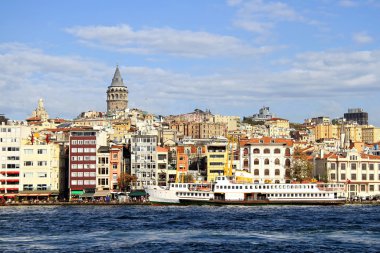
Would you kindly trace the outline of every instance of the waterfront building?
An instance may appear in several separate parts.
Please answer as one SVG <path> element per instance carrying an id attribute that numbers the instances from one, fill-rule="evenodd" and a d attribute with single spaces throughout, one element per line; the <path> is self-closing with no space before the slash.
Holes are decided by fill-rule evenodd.
<path id="1" fill-rule="evenodd" d="M 355 122 L 360 125 L 368 125 L 368 113 L 363 111 L 363 109 L 359 108 L 351 108 L 353 109 L 348 109 L 348 113 L 344 113 L 344 119 L 348 122 Z"/>
<path id="2" fill-rule="evenodd" d="M 97 160 L 96 169 L 97 167 L 96 174 L 96 190 L 99 191 L 106 190 L 110 190 L 110 148 L 107 146 L 100 146 L 97 150 Z"/>
<path id="3" fill-rule="evenodd" d="M 0 172 L 0 197 L 6 199 L 10 198 L 14 198 L 17 193 L 22 189 L 22 185 L 20 185 L 20 179 L 22 171 L 24 167 L 22 160 L 21 146 L 23 142 L 30 140 L 32 137 L 30 127 L 22 125 L 6 125 L 3 123 L 0 127 L 0 159 L 1 163 Z"/>
<path id="4" fill-rule="evenodd" d="M 130 135 L 131 127 L 131 123 L 130 119 L 125 119 L 127 120 L 119 121 L 119 120 L 112 122 L 112 127 L 113 131 L 110 132 L 109 137 L 110 141 L 116 144 L 125 144 L 127 143 L 127 139 L 129 139 Z"/>
<path id="5" fill-rule="evenodd" d="M 76 198 L 82 196 L 85 192 L 94 195 L 97 183 L 96 181 L 97 177 L 96 173 L 97 171 L 96 164 L 97 166 L 97 151 L 100 146 L 106 146 L 106 133 L 102 131 L 98 131 L 91 129 L 78 129 L 70 132 L 69 143 L 70 143 L 69 158 L 69 189 L 71 198 Z"/>
<path id="6" fill-rule="evenodd" d="M 315 160 L 315 171 L 314 173 L 316 177 L 328 180 L 328 182 L 347 183 L 347 192 L 349 198 L 357 196 L 365 197 L 366 196 L 372 196 L 380 194 L 380 156 L 370 155 L 358 152 L 356 149 L 349 149 L 342 152 L 332 152 L 325 154 L 322 152 Z"/>
<path id="7" fill-rule="evenodd" d="M 112 145 L 110 149 L 110 162 L 109 166 L 110 170 L 109 176 L 110 176 L 109 180 L 110 184 L 110 188 L 113 192 L 114 191 L 120 190 L 118 184 L 118 179 L 122 174 L 126 172 L 126 165 L 128 164 L 126 160 L 125 162 L 124 155 L 124 146 L 120 145 Z"/>
<path id="8" fill-rule="evenodd" d="M 168 168 L 168 149 L 166 148 L 157 146 L 156 148 L 157 152 L 157 156 L 156 161 L 157 161 L 158 177 L 158 185 L 163 186 L 167 185 L 168 181 L 169 183 Z"/>
<path id="9" fill-rule="evenodd" d="M 214 182 L 216 178 L 217 177 L 225 174 L 225 169 L 227 165 L 228 167 L 228 145 L 227 141 L 222 141 L 220 142 L 214 142 L 209 144 L 208 143 L 206 148 L 207 152 L 206 159 L 207 163 L 206 168 L 207 166 L 207 181 L 210 182 Z"/>
<path id="10" fill-rule="evenodd" d="M 157 139 L 158 139 L 156 135 L 137 134 L 132 136 L 131 141 L 131 174 L 137 177 L 136 187 L 141 188 L 145 185 L 155 185 L 158 183 L 157 172 L 157 164 L 156 160 L 157 156 L 157 149 L 156 151 L 157 143 Z"/>
<path id="11" fill-rule="evenodd" d="M 21 158 L 20 160 L 22 167 L 20 171 L 21 175 L 20 180 L 20 191 L 18 196 L 26 199 L 30 197 L 32 198 L 45 197 L 43 198 L 63 196 L 65 186 L 61 184 L 60 178 L 65 176 L 64 165 L 60 159 L 61 151 L 61 147 L 59 144 L 50 142 L 47 138 L 44 142 L 38 142 L 31 143 L 31 142 L 21 145 Z"/>
<path id="12" fill-rule="evenodd" d="M 242 140 L 240 142 L 240 168 L 250 174 L 254 182 L 261 183 L 267 182 L 280 183 L 284 183 L 290 180 L 289 175 L 289 169 L 291 165 L 293 151 L 294 149 L 293 144 L 293 140 L 289 139 L 274 138 L 268 137 L 261 138 L 257 138 Z"/>
<path id="13" fill-rule="evenodd" d="M 124 113 L 128 107 L 128 90 L 124 83 L 120 73 L 119 67 L 117 66 L 110 86 L 108 87 L 107 92 L 107 114 L 110 115 L 114 115 L 120 113 L 118 112 Z"/>

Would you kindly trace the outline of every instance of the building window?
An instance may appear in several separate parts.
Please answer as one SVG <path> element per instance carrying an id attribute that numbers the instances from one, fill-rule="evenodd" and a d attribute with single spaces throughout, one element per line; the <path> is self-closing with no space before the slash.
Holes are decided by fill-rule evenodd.
<path id="1" fill-rule="evenodd" d="M 369 170 L 374 170 L 374 164 L 369 164 Z"/>
<path id="2" fill-rule="evenodd" d="M 254 161 L 254 165 L 259 165 L 259 159 L 255 159 Z"/>
<path id="3" fill-rule="evenodd" d="M 279 169 L 275 169 L 275 175 L 278 176 L 280 175 L 280 170 Z"/>
<path id="4" fill-rule="evenodd" d="M 265 159 L 264 162 L 265 165 L 269 165 L 269 159 Z"/>
<path id="5" fill-rule="evenodd" d="M 47 177 L 47 173 L 45 172 L 39 172 L 37 174 L 39 179 L 40 178 L 46 178 Z"/>
<path id="6" fill-rule="evenodd" d="M 335 163 L 331 163 L 331 170 L 335 170 L 337 168 L 335 166 L 337 165 Z"/>
<path id="7" fill-rule="evenodd" d="M 367 175 L 366 174 L 362 174 L 362 180 L 367 180 Z"/>
<path id="8" fill-rule="evenodd" d="M 257 176 L 259 176 L 259 169 L 255 169 L 254 171 L 254 175 Z"/>
<path id="9" fill-rule="evenodd" d="M 351 174 L 351 180 L 356 180 L 356 174 Z"/>
<path id="10" fill-rule="evenodd" d="M 362 191 L 360 192 L 365 192 L 366 190 L 366 185 L 361 185 L 360 189 Z"/>
<path id="11" fill-rule="evenodd" d="M 336 179 L 336 175 L 337 174 L 333 173 L 331 175 L 331 180 L 335 180 Z"/>
<path id="12" fill-rule="evenodd" d="M 264 148 L 264 154 L 270 154 L 270 149 L 266 148 L 265 150 Z"/>
<path id="13" fill-rule="evenodd" d="M 23 190 L 26 191 L 32 191 L 33 189 L 33 185 L 31 184 L 24 184 L 23 186 Z"/>
<path id="14" fill-rule="evenodd" d="M 249 164 L 248 159 L 244 159 L 243 166 L 244 168 L 248 168 L 249 166 Z"/>
<path id="15" fill-rule="evenodd" d="M 366 170 L 367 167 L 365 163 L 363 163 L 362 166 L 362 170 Z"/>
<path id="16" fill-rule="evenodd" d="M 356 170 L 356 163 L 351 163 L 351 170 Z"/>
<path id="17" fill-rule="evenodd" d="M 373 182 L 374 178 L 374 174 L 369 174 L 369 180 L 372 180 Z"/>
<path id="18" fill-rule="evenodd" d="M 269 176 L 269 169 L 265 169 L 264 171 L 264 175 L 267 176 Z"/>
<path id="19" fill-rule="evenodd" d="M 278 148 L 277 148 L 275 149 L 274 150 L 274 154 L 280 154 L 281 152 L 282 151 Z"/>
<path id="20" fill-rule="evenodd" d="M 33 149 L 25 149 L 24 152 L 24 154 L 33 154 Z"/>
<path id="21" fill-rule="evenodd" d="M 346 169 L 346 165 L 347 164 L 343 163 L 341 165 L 341 170 L 345 170 Z"/>
<path id="22" fill-rule="evenodd" d="M 369 185 L 369 190 L 370 192 L 374 192 L 374 187 L 375 189 L 374 185 Z"/>
<path id="23" fill-rule="evenodd" d="M 47 149 L 38 149 L 37 152 L 37 154 L 47 154 Z"/>
<path id="24" fill-rule="evenodd" d="M 346 180 L 346 174 L 342 173 L 341 176 L 341 180 Z"/>
<path id="25" fill-rule="evenodd" d="M 277 157 L 275 160 L 275 165 L 280 165 L 280 161 Z"/>
<path id="26" fill-rule="evenodd" d="M 47 190 L 47 185 L 45 184 L 37 184 L 37 190 Z"/>
<path id="27" fill-rule="evenodd" d="M 254 154 L 260 154 L 260 150 L 257 148 L 256 147 L 253 151 Z"/>
<path id="28" fill-rule="evenodd" d="M 33 161 L 24 161 L 24 166 L 33 166 Z"/>

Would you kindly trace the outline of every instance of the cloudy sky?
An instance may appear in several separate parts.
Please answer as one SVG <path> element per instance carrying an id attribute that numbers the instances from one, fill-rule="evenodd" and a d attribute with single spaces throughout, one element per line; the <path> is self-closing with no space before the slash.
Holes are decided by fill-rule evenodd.
<path id="1" fill-rule="evenodd" d="M 129 90 L 129 105 L 152 113 L 164 115 L 185 113 L 198 109 L 210 109 L 213 114 L 248 116 L 258 112 L 262 106 L 269 106 L 272 112 L 293 122 L 302 122 L 306 118 L 320 116 L 340 117 L 349 108 L 362 108 L 369 113 L 370 123 L 380 126 L 380 115 L 378 111 L 380 104 L 380 29 L 380 0 L 311 0 L 307 1 L 227 0 L 200 0 L 184 1 L 172 0 L 104 1 L 82 0 L 50 1 L 46 0 L 24 1 L 2 1 L 0 12 L 0 112 L 12 119 L 24 119 L 29 117 L 39 98 L 43 98 L 50 117 L 73 118 L 81 112 L 91 110 L 106 111 L 106 92 L 118 64 L 125 83 Z"/>

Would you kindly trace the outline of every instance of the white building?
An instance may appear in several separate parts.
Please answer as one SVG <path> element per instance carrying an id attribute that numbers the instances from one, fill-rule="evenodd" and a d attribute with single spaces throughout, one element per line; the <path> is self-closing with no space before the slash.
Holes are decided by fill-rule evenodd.
<path id="1" fill-rule="evenodd" d="M 144 185 L 155 185 L 158 183 L 157 158 L 157 153 L 156 148 L 158 139 L 156 135 L 147 135 L 137 134 L 131 138 L 131 174 L 137 177 L 136 187 L 140 188 Z"/>
<path id="2" fill-rule="evenodd" d="M 20 184 L 20 180 L 21 172 L 24 166 L 21 160 L 22 153 L 21 152 L 21 147 L 22 141 L 26 141 L 26 140 L 31 138 L 31 128 L 21 125 L 6 125 L 4 124 L 0 126 L 0 159 L 1 163 L 0 172 L 0 196 L 7 198 L 13 198 L 15 193 L 16 195 L 22 187 Z"/>
<path id="3" fill-rule="evenodd" d="M 291 164 L 291 156 L 293 153 L 293 141 L 288 139 L 276 139 L 268 137 L 262 137 L 264 138 L 259 138 L 244 140 L 240 140 L 240 169 L 251 174 L 254 181 L 255 182 L 265 183 L 263 182 L 268 181 L 275 183 L 285 183 L 288 179 L 288 169 Z"/>

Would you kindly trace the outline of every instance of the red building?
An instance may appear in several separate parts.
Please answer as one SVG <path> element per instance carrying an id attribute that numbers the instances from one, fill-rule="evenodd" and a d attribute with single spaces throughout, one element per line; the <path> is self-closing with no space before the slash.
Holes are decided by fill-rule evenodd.
<path id="1" fill-rule="evenodd" d="M 90 195 L 95 192 L 96 184 L 96 167 L 97 159 L 96 155 L 97 149 L 97 138 L 98 132 L 93 130 L 81 130 L 79 131 L 70 131 L 69 169 L 69 179 L 70 197 L 73 198 L 83 197 L 86 195 Z"/>

